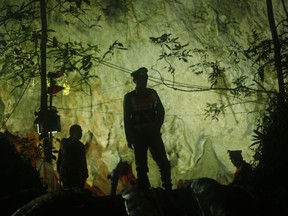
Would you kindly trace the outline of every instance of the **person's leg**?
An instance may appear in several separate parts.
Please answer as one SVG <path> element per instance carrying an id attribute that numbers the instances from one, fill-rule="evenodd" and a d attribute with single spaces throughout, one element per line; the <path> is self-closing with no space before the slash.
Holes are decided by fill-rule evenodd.
<path id="1" fill-rule="evenodd" d="M 159 136 L 155 136 L 153 141 L 151 141 L 151 144 L 149 148 L 152 156 L 154 160 L 157 164 L 159 168 L 161 176 L 162 184 L 162 185 L 165 189 L 170 190 L 172 189 L 171 176 L 171 167 L 170 162 L 167 157 L 165 147 L 162 139 L 161 134 Z"/>
<path id="2" fill-rule="evenodd" d="M 69 173 L 69 175 L 64 175 L 66 176 L 62 178 L 63 184 L 63 188 L 84 188 L 86 180 L 86 179 L 83 178 L 79 173 L 80 172 L 73 172 Z"/>
<path id="3" fill-rule="evenodd" d="M 149 170 L 148 168 L 147 159 L 147 154 L 148 148 L 146 143 L 142 140 L 140 143 L 140 141 L 135 143 L 134 146 L 135 161 L 136 165 L 137 177 L 137 183 L 141 189 L 145 190 L 149 190 L 151 185 L 150 184 L 149 179 L 147 174 Z"/>

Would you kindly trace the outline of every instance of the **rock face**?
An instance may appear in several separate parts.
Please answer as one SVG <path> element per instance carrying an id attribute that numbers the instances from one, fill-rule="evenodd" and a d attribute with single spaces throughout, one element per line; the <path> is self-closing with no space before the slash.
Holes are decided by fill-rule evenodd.
<path id="1" fill-rule="evenodd" d="M 211 85 L 208 80 L 209 72 L 203 63 L 220 62 L 225 72 L 214 87 L 222 88 L 233 87 L 230 81 L 244 74 L 251 78 L 254 68 L 240 56 L 237 65 L 230 54 L 237 45 L 247 48 L 251 40 L 252 29 L 262 32 L 265 37 L 270 37 L 265 4 L 256 0 L 242 1 L 186 0 L 188 1 L 157 0 L 148 2 L 139 0 L 131 1 L 95 1 L 91 2 L 87 16 L 92 24 L 101 15 L 98 28 L 85 28 L 79 20 L 74 23 L 64 24 L 66 16 L 49 11 L 48 17 L 49 27 L 55 29 L 55 35 L 67 40 L 100 45 L 100 56 L 104 54 L 111 44 L 116 41 L 121 42 L 127 50 L 115 49 L 106 62 L 94 62 L 92 73 L 96 76 L 86 84 L 75 83 L 78 73 L 72 72 L 64 78 L 59 79 L 59 83 L 66 89 L 53 97 L 53 104 L 58 110 L 61 120 L 62 131 L 54 135 L 53 145 L 58 150 L 59 144 L 56 140 L 67 136 L 70 125 L 77 123 L 83 127 L 83 141 L 87 146 L 87 157 L 89 169 L 88 185 L 99 188 L 105 195 L 109 193 L 110 182 L 107 176 L 117 165 L 120 160 L 129 162 L 135 168 L 133 152 L 127 148 L 123 126 L 123 111 L 122 104 L 124 94 L 135 87 L 129 73 L 143 66 L 149 69 L 149 77 L 148 86 L 157 90 L 166 110 L 166 117 L 162 132 L 168 156 L 171 162 L 173 184 L 175 188 L 179 179 L 189 179 L 201 177 L 207 177 L 215 179 L 221 183 L 226 184 L 231 181 L 234 170 L 227 154 L 227 149 L 242 149 L 244 160 L 251 161 L 253 152 L 248 148 L 251 143 L 251 135 L 263 104 L 255 103 L 239 103 L 226 91 L 206 91 Z M 34 113 L 39 107 L 40 99 L 40 81 L 35 79 L 29 83 L 28 88 L 14 88 L 13 82 L 1 81 L 0 104 L 1 121 L 12 134 L 23 136 L 35 135 L 33 124 L 35 118 Z M 158 38 L 165 34 L 177 40 L 189 54 L 182 58 L 184 54 L 168 49 L 169 44 L 173 46 L 173 42 L 168 40 L 166 46 L 150 42 L 152 38 Z M 220 103 L 225 104 L 225 110 L 220 115 L 218 121 L 205 118 L 206 104 Z M 160 176 L 154 161 L 149 157 L 150 170 L 149 175 L 153 187 L 160 187 Z M 277 10 L 276 19 L 283 17 L 281 10 Z M 260 102 L 262 96 L 248 98 Z M 276 9 L 280 0 L 273 2 Z M 169 67 L 173 67 L 175 71 L 169 71 Z M 171 54 L 164 59 L 162 55 Z M 194 73 L 199 71 L 200 75 Z"/>

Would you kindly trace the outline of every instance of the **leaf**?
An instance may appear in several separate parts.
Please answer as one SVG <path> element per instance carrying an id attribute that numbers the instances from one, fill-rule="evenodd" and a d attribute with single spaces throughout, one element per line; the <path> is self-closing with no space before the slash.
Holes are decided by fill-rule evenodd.
<path id="1" fill-rule="evenodd" d="M 53 44 L 52 42 L 53 46 L 53 47 L 57 47 L 58 46 L 58 42 L 56 37 L 54 35 L 53 40 Z"/>

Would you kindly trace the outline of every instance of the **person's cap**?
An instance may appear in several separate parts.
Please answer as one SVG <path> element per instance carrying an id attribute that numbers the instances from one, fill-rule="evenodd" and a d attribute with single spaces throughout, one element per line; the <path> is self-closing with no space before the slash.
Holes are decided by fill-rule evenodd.
<path id="1" fill-rule="evenodd" d="M 133 78 L 134 79 L 146 79 L 148 78 L 148 74 L 146 73 L 148 73 L 148 69 L 146 67 L 142 67 L 138 69 L 137 70 L 132 72 L 131 75 Z"/>
<path id="2" fill-rule="evenodd" d="M 242 157 L 242 151 L 240 150 L 229 150 L 227 151 L 230 157 L 233 158 Z"/>

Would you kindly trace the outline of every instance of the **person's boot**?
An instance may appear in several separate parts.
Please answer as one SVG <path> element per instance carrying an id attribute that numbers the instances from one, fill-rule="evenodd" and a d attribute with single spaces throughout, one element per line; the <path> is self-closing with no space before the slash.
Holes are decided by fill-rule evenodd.
<path id="1" fill-rule="evenodd" d="M 163 182 L 162 186 L 165 190 L 170 191 L 172 190 L 172 185 L 171 181 L 172 180 L 168 181 L 167 180 Z"/>
<path id="2" fill-rule="evenodd" d="M 160 170 L 162 183 L 162 187 L 169 191 L 172 190 L 172 185 L 171 174 L 170 169 L 166 169 L 168 170 Z"/>
<path id="3" fill-rule="evenodd" d="M 144 173 L 138 173 L 137 176 L 137 183 L 140 189 L 144 190 L 142 191 L 146 191 L 150 190 L 150 186 L 151 187 L 147 173 L 146 172 Z"/>

